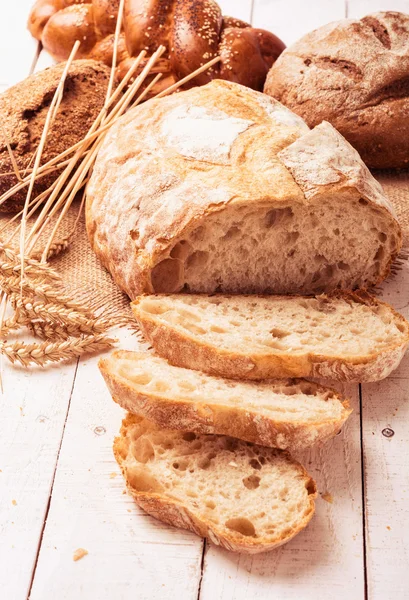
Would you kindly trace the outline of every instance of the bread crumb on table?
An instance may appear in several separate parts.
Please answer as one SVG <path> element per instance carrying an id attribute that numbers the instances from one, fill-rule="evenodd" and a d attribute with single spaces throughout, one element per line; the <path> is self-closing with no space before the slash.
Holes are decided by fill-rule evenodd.
<path id="1" fill-rule="evenodd" d="M 326 492 L 321 494 L 322 499 L 327 502 L 332 504 L 334 500 L 332 495 L 328 492 Z"/>
<path id="2" fill-rule="evenodd" d="M 88 551 L 87 550 L 82 548 L 79 548 L 74 552 L 73 557 L 73 561 L 77 561 L 81 559 L 85 556 L 88 555 Z"/>
<path id="3" fill-rule="evenodd" d="M 15 506 L 17 505 L 17 502 L 14 498 L 12 501 L 12 505 Z"/>
<path id="4" fill-rule="evenodd" d="M 110 479 L 112 479 L 116 477 L 117 477 L 117 473 L 115 472 L 111 472 L 110 475 Z"/>

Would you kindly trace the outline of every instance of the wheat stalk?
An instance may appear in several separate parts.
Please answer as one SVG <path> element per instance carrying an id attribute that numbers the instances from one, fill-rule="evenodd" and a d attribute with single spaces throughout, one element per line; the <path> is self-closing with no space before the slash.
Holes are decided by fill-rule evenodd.
<path id="1" fill-rule="evenodd" d="M 117 63 L 118 45 L 122 22 L 124 9 L 124 0 L 120 0 L 115 30 L 112 61 L 111 69 L 108 87 L 107 89 L 105 105 L 108 107 L 109 105 L 109 101 L 111 97 L 115 78 L 115 72 Z"/>
<path id="2" fill-rule="evenodd" d="M 39 145 L 25 169 L 25 173 L 21 175 L 10 145 L 9 155 L 18 183 L 0 197 L 0 204 L 19 190 L 28 188 L 23 210 L 9 221 L 8 226 L 20 217 L 20 224 L 14 229 L 9 241 L 20 231 L 20 249 L 18 254 L 6 243 L 0 243 L 0 286 L 3 304 L 0 308 L 0 338 L 25 326 L 31 333 L 45 341 L 41 343 L 32 343 L 0 341 L 0 354 L 5 356 L 12 362 L 26 366 L 33 364 L 44 366 L 49 363 L 76 358 L 85 352 L 98 352 L 113 346 L 114 340 L 106 336 L 107 331 L 115 325 L 129 323 L 129 318 L 100 318 L 89 308 L 84 307 L 81 301 L 70 298 L 64 288 L 61 278 L 47 263 L 50 259 L 67 249 L 71 242 L 84 205 L 84 194 L 73 229 L 60 240 L 56 240 L 56 235 L 62 222 L 79 190 L 85 186 L 106 133 L 125 111 L 143 101 L 163 74 L 158 72 L 141 93 L 138 92 L 149 74 L 160 69 L 154 66 L 166 49 L 162 46 L 148 59 L 138 75 L 134 75 L 147 54 L 143 51 L 134 60 L 126 76 L 113 92 L 118 43 L 125 0 L 120 0 L 114 43 L 113 62 L 104 105 L 84 138 L 43 165 L 39 165 L 48 133 L 54 121 L 63 96 L 65 79 L 79 44 L 75 44 L 49 108 Z M 62 171 L 48 189 L 32 199 L 35 181 L 56 170 Z M 173 91 L 217 62 L 217 57 L 155 97 L 161 97 Z M 43 250 L 34 252 L 34 248 L 55 215 L 57 217 Z M 26 236 L 28 220 L 41 205 L 41 212 Z M 8 300 L 15 313 L 9 320 L 4 318 Z"/>
<path id="3" fill-rule="evenodd" d="M 75 198 L 78 191 L 93 165 L 106 133 L 102 133 L 96 140 L 89 154 L 81 163 L 76 172 L 75 177 L 70 180 L 63 193 L 53 207 L 49 210 L 44 218 L 45 210 L 41 213 L 31 232 L 30 237 L 33 231 L 37 231 L 37 236 L 43 231 L 50 218 L 62 207 L 60 214 L 55 224 L 43 254 L 42 260 L 45 262 L 48 250 L 64 217 Z M 150 71 L 152 67 L 166 49 L 161 46 L 150 58 L 143 70 L 120 100 L 105 118 L 110 124 L 116 118 L 123 114 L 131 102 L 133 97 L 143 83 Z M 65 171 L 61 178 L 67 179 Z M 140 102 L 140 97 L 144 97 L 145 92 L 136 100 Z M 70 164 L 66 169 L 66 171 L 71 170 Z M 33 248 L 33 243 L 30 244 L 29 249 Z"/>
<path id="4" fill-rule="evenodd" d="M 7 245 L 0 242 L 0 260 L 6 258 L 0 264 L 0 275 L 4 276 L 6 275 L 11 277 L 21 272 L 21 259 L 20 255 L 16 254 L 14 250 Z M 25 258 L 25 269 L 30 277 L 44 277 L 50 280 L 61 281 L 60 275 L 49 266 L 33 258 Z"/>
<path id="5" fill-rule="evenodd" d="M 51 285 L 44 279 L 32 279 L 26 278 L 22 287 L 23 296 L 33 300 L 37 298 L 46 303 L 56 303 L 77 311 L 92 318 L 92 313 L 85 307 L 66 295 L 62 286 Z M 21 277 L 0 277 L 0 288 L 10 297 L 14 295 L 21 295 Z"/>
<path id="6" fill-rule="evenodd" d="M 44 366 L 49 363 L 70 360 L 77 358 L 85 353 L 101 352 L 112 347 L 116 340 L 102 335 L 87 335 L 79 339 L 71 339 L 52 343 L 47 341 L 40 344 L 34 343 L 27 344 L 23 342 L 17 342 L 11 343 L 0 341 L 0 352 L 12 363 L 19 363 L 25 367 L 34 364 L 40 366 Z"/>
<path id="7" fill-rule="evenodd" d="M 39 319 L 48 322 L 69 328 L 72 333 L 102 333 L 112 326 L 112 321 L 101 318 L 91 318 L 73 309 L 67 308 L 61 305 L 53 303 L 46 303 L 39 301 L 32 301 L 24 299 L 19 296 L 13 296 L 10 300 L 15 310 L 21 312 L 24 316 L 33 320 Z"/>
<path id="8" fill-rule="evenodd" d="M 3 135 L 12 165 L 13 169 L 13 173 L 17 178 L 19 181 L 23 181 L 18 167 L 17 161 L 13 152 L 6 130 L 4 126 L 3 120 L 1 117 L 0 122 L 1 130 Z"/>

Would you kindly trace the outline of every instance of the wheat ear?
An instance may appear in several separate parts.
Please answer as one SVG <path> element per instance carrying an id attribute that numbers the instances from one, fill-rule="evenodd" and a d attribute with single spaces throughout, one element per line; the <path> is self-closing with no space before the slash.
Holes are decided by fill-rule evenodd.
<path id="1" fill-rule="evenodd" d="M 100 352 L 111 348 L 117 340 L 102 335 L 88 335 L 78 339 L 71 339 L 52 343 L 47 341 L 40 344 L 34 343 L 28 344 L 21 342 L 8 343 L 0 340 L 0 352 L 12 363 L 18 363 L 25 367 L 34 364 L 40 366 L 44 366 L 49 363 L 70 360 L 77 358 L 85 353 Z"/>

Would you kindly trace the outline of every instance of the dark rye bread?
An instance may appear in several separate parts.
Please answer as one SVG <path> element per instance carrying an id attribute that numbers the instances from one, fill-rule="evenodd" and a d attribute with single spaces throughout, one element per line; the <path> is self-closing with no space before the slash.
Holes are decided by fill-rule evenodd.
<path id="1" fill-rule="evenodd" d="M 86 134 L 103 106 L 108 84 L 110 69 L 103 64 L 92 60 L 77 60 L 72 63 L 67 76 L 62 101 L 53 125 L 49 131 L 41 162 L 42 165 L 81 140 Z M 31 76 L 5 91 L 0 97 L 0 112 L 7 137 L 16 159 L 20 171 L 24 171 L 28 166 L 40 141 L 49 107 L 66 64 L 61 63 Z M 5 133 L 0 128 L 0 196 L 18 182 L 13 173 L 12 163 L 6 145 Z M 27 187 L 0 205 L 0 212 L 12 212 L 24 206 L 27 191 Z M 49 187 L 60 173 L 55 171 L 40 179 L 33 188 L 33 198 Z"/>
<path id="2" fill-rule="evenodd" d="M 328 121 L 357 149 L 365 163 L 371 168 L 389 168 L 408 167 L 409 160 L 409 15 L 396 12 L 381 12 L 369 15 L 360 20 L 348 19 L 326 25 L 306 35 L 286 50 L 272 67 L 267 78 L 264 91 L 278 100 L 303 118 L 311 128 L 324 121 Z"/>

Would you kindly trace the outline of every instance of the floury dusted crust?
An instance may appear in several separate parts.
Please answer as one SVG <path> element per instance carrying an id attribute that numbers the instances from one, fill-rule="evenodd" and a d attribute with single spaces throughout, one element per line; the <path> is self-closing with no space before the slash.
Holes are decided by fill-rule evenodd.
<path id="1" fill-rule="evenodd" d="M 350 289 L 370 286 L 380 281 L 388 274 L 390 265 L 400 248 L 401 232 L 389 202 L 355 150 L 326 122 L 310 131 L 305 122 L 275 100 L 236 84 L 215 80 L 207 85 L 163 99 L 151 101 L 122 117 L 109 133 L 99 154 L 87 192 L 87 229 L 94 249 L 117 283 L 132 298 L 145 292 L 306 293 L 326 292 L 337 288 Z"/>

